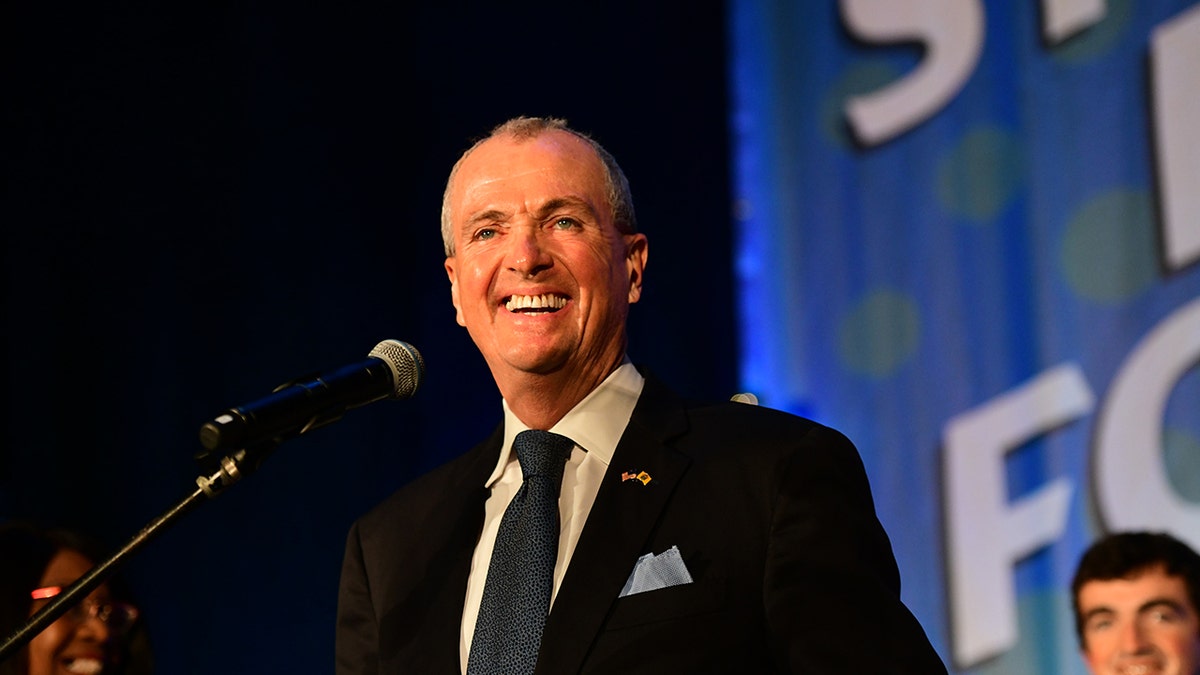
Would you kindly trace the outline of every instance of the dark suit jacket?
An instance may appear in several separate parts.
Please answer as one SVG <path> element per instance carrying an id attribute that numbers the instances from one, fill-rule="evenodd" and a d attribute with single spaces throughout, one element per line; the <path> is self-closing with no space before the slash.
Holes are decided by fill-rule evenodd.
<path id="1" fill-rule="evenodd" d="M 789 414 L 740 403 L 689 405 L 649 376 L 605 476 L 545 626 L 537 672 L 549 675 L 572 673 L 946 673 L 920 625 L 901 602 L 899 574 L 887 535 L 878 521 L 863 465 L 854 445 L 837 431 Z M 471 559 L 481 528 L 487 491 L 482 487 L 498 459 L 502 429 L 476 448 L 405 487 L 356 522 L 349 533 L 340 587 L 336 642 L 337 674 L 389 673 L 458 674 L 460 624 Z M 641 554 L 661 552 L 678 545 L 694 583 L 617 598 Z M 651 482 L 621 481 L 622 472 L 648 472 Z"/>

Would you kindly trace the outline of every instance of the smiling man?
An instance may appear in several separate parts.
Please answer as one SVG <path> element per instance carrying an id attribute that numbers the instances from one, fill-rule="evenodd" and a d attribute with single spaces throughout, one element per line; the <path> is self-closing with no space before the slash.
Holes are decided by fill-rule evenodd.
<path id="1" fill-rule="evenodd" d="M 639 300 L 648 250 L 646 236 L 635 232 L 631 208 L 619 219 L 610 203 L 610 185 L 619 183 L 590 144 L 566 130 L 512 124 L 512 133 L 503 133 L 476 147 L 453 172 L 444 202 L 443 229 L 447 250 L 446 266 L 459 325 L 465 326 L 486 360 L 501 393 L 515 415 L 531 427 L 549 428 L 618 368 L 626 352 L 625 324 L 630 304 Z"/>
<path id="2" fill-rule="evenodd" d="M 1083 658 L 1094 675 L 1200 675 L 1200 572 L 1200 556 L 1188 546 L 1167 533 L 1149 532 L 1121 532 L 1106 536 L 1094 543 L 1080 559 L 1072 584 L 1075 622 Z"/>
<path id="3" fill-rule="evenodd" d="M 855 446 L 832 428 L 778 411 L 734 402 L 688 403 L 627 356 L 626 318 L 641 295 L 648 254 L 648 240 L 638 229 L 627 179 L 611 155 L 592 139 L 553 118 L 513 118 L 464 153 L 452 170 L 444 193 L 442 219 L 447 274 L 456 315 L 486 360 L 501 397 L 502 422 L 488 440 L 404 488 L 354 523 L 348 536 L 339 597 L 336 655 L 338 675 L 374 673 L 946 673 L 920 625 L 900 600 L 900 579 L 888 538 L 876 516 L 867 478 Z"/>

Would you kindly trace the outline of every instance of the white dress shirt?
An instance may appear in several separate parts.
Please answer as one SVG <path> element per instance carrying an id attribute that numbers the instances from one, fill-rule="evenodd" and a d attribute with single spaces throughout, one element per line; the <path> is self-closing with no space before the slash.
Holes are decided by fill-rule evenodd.
<path id="1" fill-rule="evenodd" d="M 549 430 L 573 439 L 575 446 L 565 467 L 559 498 L 560 535 L 551 599 L 552 605 L 606 471 L 642 390 L 644 379 L 627 358 L 624 363 Z M 502 401 L 504 416 L 504 439 L 496 467 L 484 485 L 491 490 L 485 505 L 484 525 L 473 556 L 460 631 L 460 663 L 465 674 L 471 643 L 495 540 L 504 511 L 522 483 L 521 467 L 511 449 L 516 434 L 528 429 L 510 410 L 506 401 Z"/>

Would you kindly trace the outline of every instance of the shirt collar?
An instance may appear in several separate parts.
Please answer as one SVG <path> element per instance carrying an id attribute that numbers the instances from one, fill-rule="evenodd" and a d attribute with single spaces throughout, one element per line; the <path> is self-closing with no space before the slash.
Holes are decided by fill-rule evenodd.
<path id="1" fill-rule="evenodd" d="M 569 437 L 590 456 L 603 462 L 606 467 L 610 463 L 616 447 L 631 416 L 644 384 L 644 379 L 627 356 L 621 365 L 552 427 L 550 431 Z M 489 488 L 500 477 L 511 458 L 511 447 L 517 434 L 529 428 L 512 413 L 506 401 L 502 400 L 504 419 L 504 440 L 496 466 L 484 485 Z"/>

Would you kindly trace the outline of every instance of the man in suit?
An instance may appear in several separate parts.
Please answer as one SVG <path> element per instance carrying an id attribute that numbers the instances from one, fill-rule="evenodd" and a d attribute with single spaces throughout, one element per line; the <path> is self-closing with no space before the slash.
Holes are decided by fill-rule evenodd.
<path id="1" fill-rule="evenodd" d="M 443 202 L 442 223 L 451 293 L 458 319 L 483 354 L 502 397 L 504 423 L 482 444 L 405 487 L 357 521 L 349 533 L 339 596 L 336 657 L 338 674 L 531 672 L 544 673 L 945 673 L 945 668 L 917 621 L 900 601 L 900 579 L 889 541 L 877 518 L 863 465 L 853 444 L 836 431 L 793 415 L 741 403 L 689 404 L 626 357 L 626 314 L 640 296 L 648 253 L 647 238 L 638 231 L 627 181 L 614 159 L 596 141 L 553 118 L 515 118 L 464 153 L 450 174 Z M 522 501 L 522 469 L 512 445 L 527 428 L 567 437 L 551 573 L 538 583 L 549 600 L 549 609 L 492 618 L 505 536 L 499 534 L 509 503 Z M 495 667 L 496 652 L 532 642 L 533 661 Z M 501 610 L 525 606 L 525 592 L 500 597 Z M 504 630 L 526 629 L 532 624 L 532 636 L 510 637 Z"/>
<path id="2" fill-rule="evenodd" d="M 1071 585 L 1076 629 L 1082 656 L 1090 671 L 1096 675 L 1135 673 L 1163 675 L 1198 675 L 1200 669 L 1200 553 L 1166 532 L 1130 531 L 1109 534 L 1095 541 L 1080 559 Z"/>

